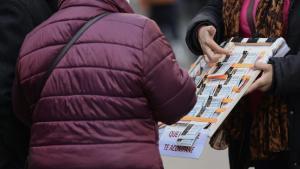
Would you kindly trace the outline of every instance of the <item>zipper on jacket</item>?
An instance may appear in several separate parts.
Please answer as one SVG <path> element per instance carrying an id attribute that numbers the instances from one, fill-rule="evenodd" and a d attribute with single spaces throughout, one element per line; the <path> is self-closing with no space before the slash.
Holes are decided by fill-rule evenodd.
<path id="1" fill-rule="evenodd" d="M 247 21 L 250 28 L 252 37 L 256 37 L 257 36 L 256 31 L 254 20 L 253 16 L 253 12 L 254 8 L 255 0 L 250 0 L 250 3 L 248 7 L 247 14 Z"/>

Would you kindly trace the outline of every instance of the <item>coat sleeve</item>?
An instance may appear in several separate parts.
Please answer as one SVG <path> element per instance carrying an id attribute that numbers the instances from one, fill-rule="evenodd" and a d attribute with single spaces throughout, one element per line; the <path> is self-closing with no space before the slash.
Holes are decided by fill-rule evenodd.
<path id="1" fill-rule="evenodd" d="M 222 9 L 223 5 L 223 1 L 221 0 L 209 0 L 205 6 L 201 9 L 197 16 L 193 18 L 188 27 L 188 29 L 186 35 L 186 41 L 187 45 L 192 52 L 196 55 L 198 55 L 202 54 L 202 51 L 200 45 L 198 41 L 198 30 L 201 26 L 206 25 L 213 25 L 217 30 L 216 36 L 215 39 L 218 43 L 222 40 L 223 30 Z"/>
<path id="2" fill-rule="evenodd" d="M 299 78 L 300 74 L 300 52 L 296 55 L 287 55 L 286 57 L 278 58 L 271 58 L 270 62 L 273 66 L 273 72 L 274 70 L 273 79 L 272 92 L 273 92 L 284 97 L 291 95 L 299 95 L 300 93 L 300 82 Z"/>
<path id="3" fill-rule="evenodd" d="M 143 78 L 144 89 L 151 107 L 154 113 L 155 119 L 164 123 L 169 124 L 175 123 L 188 113 L 193 107 L 196 101 L 195 88 L 195 84 L 189 76 L 187 72 L 181 69 L 176 61 L 174 54 L 169 44 L 164 37 L 160 31 L 157 25 L 152 21 L 148 20 L 145 26 L 143 34 L 143 64 L 144 80 Z"/>
<path id="4" fill-rule="evenodd" d="M 12 106 L 11 101 L 12 89 L 15 72 L 15 67 L 19 51 L 22 43 L 27 33 L 33 28 L 33 24 L 31 20 L 27 10 L 18 2 L 11 0 L 9 1 L 0 1 L 0 110 L 10 110 Z M 0 111 L 2 113 L 6 112 Z"/>
<path id="5" fill-rule="evenodd" d="M 25 125 L 30 126 L 31 124 L 31 111 L 30 106 L 28 103 L 22 90 L 22 88 L 18 80 L 19 79 L 15 79 L 14 83 L 13 84 L 13 90 L 12 94 L 13 100 L 13 105 L 14 111 L 19 120 L 25 124 Z"/>

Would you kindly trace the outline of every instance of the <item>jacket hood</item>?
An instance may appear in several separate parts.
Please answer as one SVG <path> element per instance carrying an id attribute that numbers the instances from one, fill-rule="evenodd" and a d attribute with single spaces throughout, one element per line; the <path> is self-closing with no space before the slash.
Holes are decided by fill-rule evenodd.
<path id="1" fill-rule="evenodd" d="M 130 13 L 134 13 L 133 9 L 130 7 L 129 3 L 125 0 L 59 0 L 59 9 L 62 9 L 73 6 L 93 6 L 98 7 L 106 11 L 111 12 Z"/>

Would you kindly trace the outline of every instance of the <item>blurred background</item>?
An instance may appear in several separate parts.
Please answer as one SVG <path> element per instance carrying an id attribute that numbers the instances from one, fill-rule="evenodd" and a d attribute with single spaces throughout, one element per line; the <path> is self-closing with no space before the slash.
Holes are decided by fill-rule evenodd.
<path id="1" fill-rule="evenodd" d="M 185 43 L 185 35 L 187 28 L 189 22 L 199 11 L 206 3 L 209 0 L 130 0 L 131 4 L 137 13 L 145 15 L 156 21 L 167 38 L 171 44 L 176 55 L 176 57 L 179 63 L 183 68 L 188 69 L 198 56 L 194 56 L 188 49 Z M 218 151 L 211 149 L 207 142 L 207 144 L 200 158 L 196 160 L 192 159 L 177 158 L 163 157 L 163 162 L 166 169 L 229 169 L 227 150 L 223 151 Z"/>
<path id="2" fill-rule="evenodd" d="M 145 15 L 156 21 L 167 38 L 171 44 L 173 48 L 176 55 L 178 61 L 181 66 L 188 69 L 191 64 L 196 58 L 188 49 L 185 43 L 185 35 L 188 23 L 198 12 L 205 4 L 207 0 L 130 0 L 131 4 L 137 13 Z"/>

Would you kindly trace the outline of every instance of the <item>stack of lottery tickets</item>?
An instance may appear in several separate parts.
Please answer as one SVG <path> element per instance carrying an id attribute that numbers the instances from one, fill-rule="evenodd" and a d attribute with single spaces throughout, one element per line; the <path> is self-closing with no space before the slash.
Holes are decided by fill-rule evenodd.
<path id="1" fill-rule="evenodd" d="M 181 125 L 167 126 L 168 130 L 181 131 L 176 136 L 176 146 L 193 147 L 195 143 L 201 134 L 204 134 L 211 137 L 223 122 L 261 72 L 253 69 L 254 64 L 257 62 L 267 63 L 271 57 L 283 57 L 288 53 L 289 48 L 283 38 L 231 38 L 228 42 L 224 43 L 224 47 L 232 51 L 231 55 L 225 56 L 220 59 L 218 63 L 211 65 L 205 63 L 204 59 L 200 56 L 192 66 L 189 72 L 190 76 L 194 79 L 197 89 L 196 93 L 198 98 L 195 107 L 177 124 Z M 164 144 L 164 138 L 160 138 L 160 144 Z"/>

